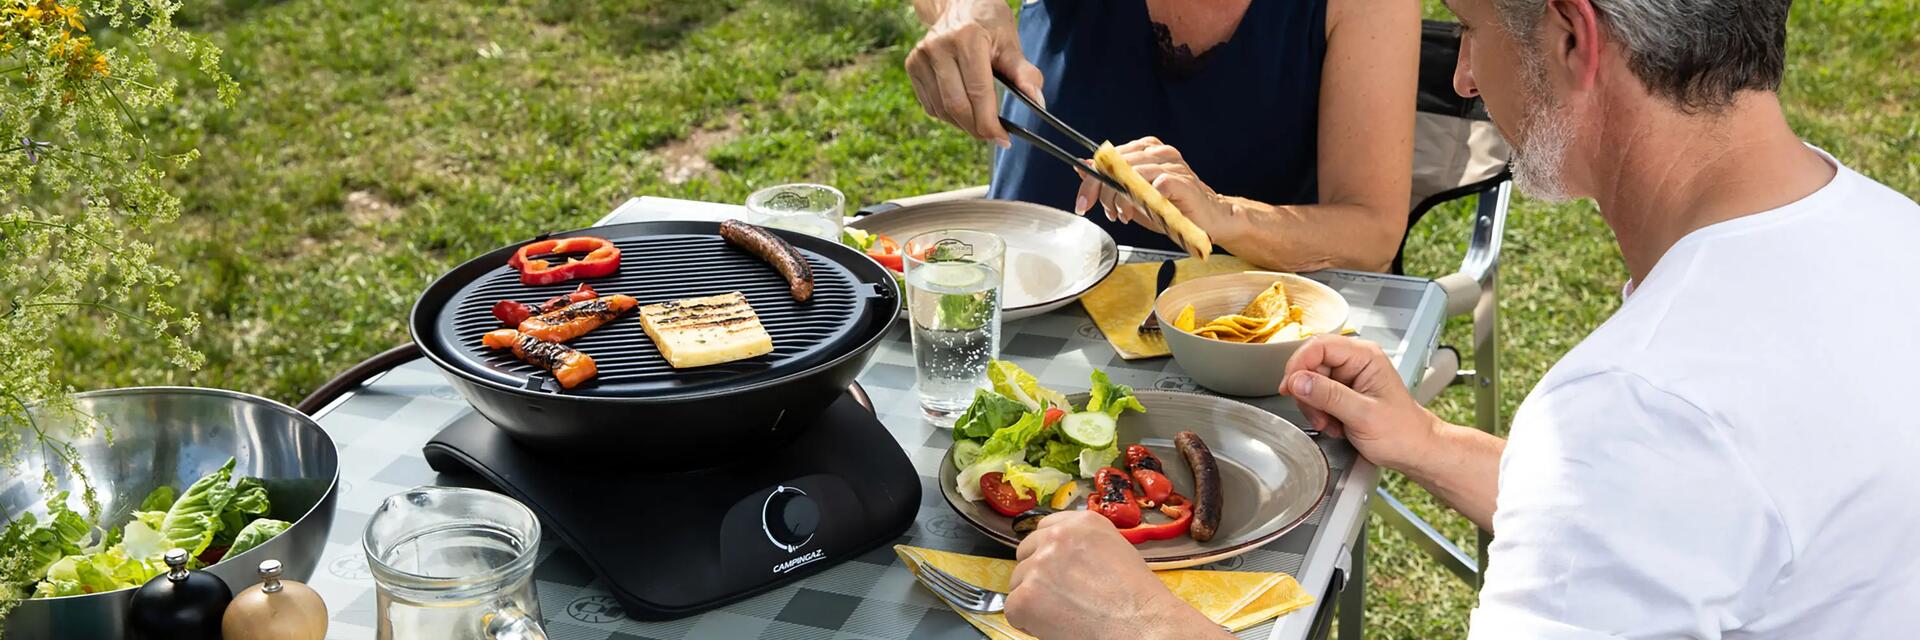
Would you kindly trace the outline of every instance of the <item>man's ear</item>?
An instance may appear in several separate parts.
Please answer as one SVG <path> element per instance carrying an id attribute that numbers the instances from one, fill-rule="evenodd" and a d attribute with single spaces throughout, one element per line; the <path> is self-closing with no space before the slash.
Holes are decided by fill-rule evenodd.
<path id="1" fill-rule="evenodd" d="M 1540 30 L 1542 53 L 1549 65 L 1556 66 L 1568 81 L 1568 90 L 1575 93 L 1593 88 L 1600 67 L 1603 44 L 1603 30 L 1598 13 L 1589 0 L 1549 0 Z"/>

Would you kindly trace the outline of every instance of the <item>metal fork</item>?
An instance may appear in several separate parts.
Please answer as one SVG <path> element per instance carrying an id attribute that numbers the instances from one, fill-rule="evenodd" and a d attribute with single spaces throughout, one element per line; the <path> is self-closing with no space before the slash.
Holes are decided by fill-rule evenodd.
<path id="1" fill-rule="evenodd" d="M 921 582 L 943 600 L 961 610 L 979 614 L 990 614 L 1003 613 L 1007 594 L 978 587 L 943 571 L 929 563 L 921 562 L 918 567 L 922 570 L 917 574 Z"/>

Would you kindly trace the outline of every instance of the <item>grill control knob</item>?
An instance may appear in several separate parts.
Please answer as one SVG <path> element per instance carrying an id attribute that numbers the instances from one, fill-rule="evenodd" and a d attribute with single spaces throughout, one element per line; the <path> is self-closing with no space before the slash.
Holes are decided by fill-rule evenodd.
<path id="1" fill-rule="evenodd" d="M 778 486 L 767 498 L 763 512 L 763 525 L 770 541 L 776 546 L 789 552 L 796 551 L 810 541 L 818 526 L 821 513 L 815 500 L 796 487 Z"/>

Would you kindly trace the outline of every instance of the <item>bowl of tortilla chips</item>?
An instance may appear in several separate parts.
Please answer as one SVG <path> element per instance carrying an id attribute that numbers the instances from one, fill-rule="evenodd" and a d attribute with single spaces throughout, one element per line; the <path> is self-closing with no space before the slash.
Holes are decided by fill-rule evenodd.
<path id="1" fill-rule="evenodd" d="M 1222 394 L 1251 397 L 1276 395 L 1283 380 L 1287 359 L 1311 336 L 1341 332 L 1350 311 L 1349 304 L 1335 290 L 1321 283 L 1292 273 L 1245 272 L 1215 275 L 1191 280 L 1168 288 L 1157 298 L 1154 309 L 1161 321 L 1162 333 L 1174 358 L 1197 384 Z"/>

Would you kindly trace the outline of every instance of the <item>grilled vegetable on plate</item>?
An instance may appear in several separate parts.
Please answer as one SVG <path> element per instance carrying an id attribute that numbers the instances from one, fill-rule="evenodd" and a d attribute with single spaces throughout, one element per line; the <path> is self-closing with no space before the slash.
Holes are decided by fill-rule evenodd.
<path id="1" fill-rule="evenodd" d="M 1192 566 L 1231 557 L 1270 542 L 1305 520 L 1323 498 L 1331 478 L 1324 454 L 1313 440 L 1288 421 L 1264 409 L 1209 395 L 1135 390 L 1113 382 L 1104 372 L 1093 371 L 1089 392 L 1067 396 L 1041 386 L 1033 376 L 1010 363 L 995 360 L 988 370 L 993 389 L 977 391 L 973 404 L 955 422 L 953 449 L 941 469 L 942 492 L 963 521 L 1011 547 L 1048 512 L 1082 508 L 1105 515 L 1153 568 L 1162 569 Z"/>

